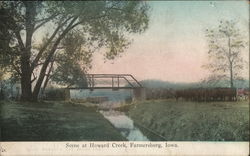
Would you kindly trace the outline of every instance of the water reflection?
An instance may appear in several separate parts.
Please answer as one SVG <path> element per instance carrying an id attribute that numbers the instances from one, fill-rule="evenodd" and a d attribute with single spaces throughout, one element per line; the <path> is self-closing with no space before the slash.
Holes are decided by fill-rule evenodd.
<path id="1" fill-rule="evenodd" d="M 130 141 L 149 141 L 149 139 L 145 136 L 142 133 L 138 128 L 134 126 L 133 120 L 132 120 L 122 112 L 111 110 L 109 111 L 100 111 L 101 114 L 114 125 L 114 127 L 118 129 L 124 137 L 125 137 Z"/>
<path id="2" fill-rule="evenodd" d="M 70 90 L 70 97 L 73 99 L 86 99 L 88 97 L 96 97 L 100 96 L 104 97 L 108 97 L 109 101 L 118 102 L 123 101 L 127 99 L 132 97 L 132 90 L 124 89 L 120 89 L 117 91 L 113 91 L 109 89 L 103 89 L 99 90 L 97 89 L 92 91 L 84 89 L 78 89 L 74 90 Z"/>
<path id="3" fill-rule="evenodd" d="M 118 108 L 126 104 L 125 101 L 121 101 L 117 102 L 113 101 L 106 101 L 108 102 L 103 102 L 98 105 L 98 109 L 103 110 L 110 110 L 110 111 L 116 108 Z"/>

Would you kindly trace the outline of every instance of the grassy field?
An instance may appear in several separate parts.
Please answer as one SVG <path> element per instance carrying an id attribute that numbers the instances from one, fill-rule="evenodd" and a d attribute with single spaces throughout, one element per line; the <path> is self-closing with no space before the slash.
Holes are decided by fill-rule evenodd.
<path id="1" fill-rule="evenodd" d="M 131 108 L 128 114 L 135 122 L 146 127 L 163 136 L 169 141 L 249 141 L 249 101 L 231 102 L 190 102 L 170 100 L 151 100 L 149 101 L 141 102 L 137 102 L 135 106 Z M 156 140 L 152 136 L 151 140 Z M 146 134 L 149 138 L 151 136 Z"/>
<path id="2" fill-rule="evenodd" d="M 0 140 L 5 141 L 120 141 L 125 140 L 115 128 L 98 112 L 93 108 L 86 107 L 72 103 L 66 102 L 26 103 L 8 102 L 0 102 L 1 110 L 1 126 L 0 128 L 1 132 L 1 136 Z"/>

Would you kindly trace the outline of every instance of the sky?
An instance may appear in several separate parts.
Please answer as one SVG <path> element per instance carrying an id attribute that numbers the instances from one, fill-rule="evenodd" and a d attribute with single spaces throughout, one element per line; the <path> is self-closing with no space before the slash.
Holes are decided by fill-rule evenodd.
<path id="1" fill-rule="evenodd" d="M 130 46 L 122 55 L 123 56 L 115 59 L 116 60 L 104 62 L 103 56 L 101 52 L 95 54 L 93 58 L 93 67 L 88 73 L 117 74 L 131 74 L 139 80 L 152 79 L 156 79 L 174 82 L 197 82 L 209 75 L 209 71 L 201 67 L 208 62 L 207 50 L 208 51 L 206 38 L 204 33 L 206 28 L 212 28 L 216 27 L 221 19 L 229 20 L 233 19 L 238 21 L 238 26 L 244 33 L 248 40 L 249 32 L 249 4 L 245 1 L 164 1 L 147 1 L 150 7 L 151 7 L 149 17 L 150 18 L 149 27 L 143 34 L 132 35 L 133 42 Z M 249 49 L 247 48 L 241 53 L 248 65 L 249 63 Z M 247 67 L 242 73 L 244 77 L 248 78 L 249 75 Z"/>

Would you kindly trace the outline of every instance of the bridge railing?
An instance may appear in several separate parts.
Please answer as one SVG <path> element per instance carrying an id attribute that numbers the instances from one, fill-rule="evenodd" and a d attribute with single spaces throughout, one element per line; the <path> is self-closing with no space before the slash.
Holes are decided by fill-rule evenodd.
<path id="1" fill-rule="evenodd" d="M 86 74 L 88 85 L 87 87 L 75 88 L 69 88 L 72 89 L 92 89 L 90 90 L 97 89 L 111 89 L 115 90 L 122 89 L 129 89 L 142 88 L 142 85 L 130 74 Z M 101 84 L 100 81 L 104 82 L 105 86 L 103 85 L 99 85 Z M 102 80 L 105 79 L 106 81 L 106 82 Z M 126 84 L 125 86 L 123 85 Z"/>

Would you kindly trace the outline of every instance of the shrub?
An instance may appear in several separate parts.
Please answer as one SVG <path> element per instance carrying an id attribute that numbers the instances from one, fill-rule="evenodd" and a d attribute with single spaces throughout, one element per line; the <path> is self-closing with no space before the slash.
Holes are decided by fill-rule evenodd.
<path id="1" fill-rule="evenodd" d="M 146 88 L 146 98 L 147 100 L 154 99 L 165 99 L 174 98 L 175 96 L 175 91 L 173 89 L 163 88 Z"/>
<path id="2" fill-rule="evenodd" d="M 45 100 L 66 100 L 70 99 L 70 91 L 67 89 L 49 89 L 45 91 L 45 96 L 42 98 Z"/>
<path id="3" fill-rule="evenodd" d="M 0 93 L 0 100 L 4 100 L 5 94 L 4 96 L 4 92 L 1 88 Z"/>

